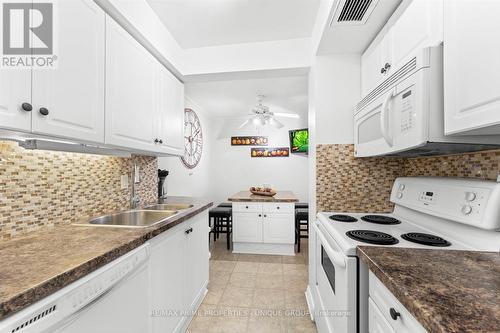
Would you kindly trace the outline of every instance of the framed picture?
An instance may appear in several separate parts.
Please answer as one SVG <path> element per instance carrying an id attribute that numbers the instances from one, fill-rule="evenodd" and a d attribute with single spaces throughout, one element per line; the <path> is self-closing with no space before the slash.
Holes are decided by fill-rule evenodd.
<path id="1" fill-rule="evenodd" d="M 239 136 L 235 137 L 231 137 L 231 145 L 234 146 L 267 146 L 268 144 L 268 137 L 262 136 Z"/>
<path id="2" fill-rule="evenodd" d="M 287 147 L 283 147 L 281 148 L 252 148 L 251 151 L 251 157 L 262 158 L 272 158 L 285 157 L 289 157 L 290 153 L 289 148 Z"/>

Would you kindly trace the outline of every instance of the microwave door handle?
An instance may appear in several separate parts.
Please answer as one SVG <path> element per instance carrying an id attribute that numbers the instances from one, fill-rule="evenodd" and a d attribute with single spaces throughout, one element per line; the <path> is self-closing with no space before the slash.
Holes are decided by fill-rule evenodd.
<path id="1" fill-rule="evenodd" d="M 387 96 L 382 105 L 381 116 L 381 130 L 383 137 L 387 144 L 391 147 L 393 146 L 393 140 L 391 136 L 389 134 L 389 127 L 390 123 L 389 121 L 390 119 L 388 113 L 389 109 L 388 108 L 390 100 L 394 97 L 394 91 L 391 91 Z"/>
<path id="2" fill-rule="evenodd" d="M 346 263 L 344 257 L 332 248 L 329 244 L 326 239 L 323 235 L 321 230 L 320 230 L 316 224 L 313 224 L 316 233 L 320 239 L 321 242 L 331 261 L 335 264 L 341 268 L 345 268 L 346 267 Z"/>

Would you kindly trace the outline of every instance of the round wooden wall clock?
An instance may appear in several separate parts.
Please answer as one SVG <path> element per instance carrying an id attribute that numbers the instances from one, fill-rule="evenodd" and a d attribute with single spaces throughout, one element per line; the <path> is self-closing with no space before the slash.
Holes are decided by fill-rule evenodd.
<path id="1" fill-rule="evenodd" d="M 185 140 L 184 145 L 184 154 L 181 158 L 181 160 L 186 167 L 190 169 L 194 168 L 198 164 L 201 159 L 202 152 L 203 146 L 203 139 L 202 132 L 201 123 L 198 117 L 195 112 L 191 109 L 186 108 L 184 116 L 184 136 Z"/>

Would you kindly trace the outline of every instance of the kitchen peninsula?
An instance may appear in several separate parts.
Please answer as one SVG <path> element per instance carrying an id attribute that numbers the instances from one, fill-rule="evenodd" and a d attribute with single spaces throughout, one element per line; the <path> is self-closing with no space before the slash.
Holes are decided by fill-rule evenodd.
<path id="1" fill-rule="evenodd" d="M 294 255 L 295 233 L 295 225 L 294 221 L 295 211 L 295 202 L 299 201 L 292 191 L 278 191 L 273 197 L 267 196 L 255 195 L 248 191 L 240 191 L 227 199 L 234 204 L 232 205 L 233 221 L 233 253 L 267 254 L 278 255 Z"/>

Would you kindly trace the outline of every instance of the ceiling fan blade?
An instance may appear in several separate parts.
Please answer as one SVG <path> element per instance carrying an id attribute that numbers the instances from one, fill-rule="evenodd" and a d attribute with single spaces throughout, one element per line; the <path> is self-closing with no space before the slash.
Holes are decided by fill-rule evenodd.
<path id="1" fill-rule="evenodd" d="M 246 121 L 241 124 L 238 128 L 239 129 L 241 129 L 249 125 L 252 121 L 251 119 L 247 119 Z"/>
<path id="2" fill-rule="evenodd" d="M 283 113 L 278 112 L 274 113 L 274 116 L 286 118 L 292 118 L 299 119 L 300 117 L 300 115 L 291 113 Z"/>
<path id="3" fill-rule="evenodd" d="M 273 117 L 269 118 L 269 124 L 278 129 L 282 128 L 284 125 L 279 121 Z"/>

